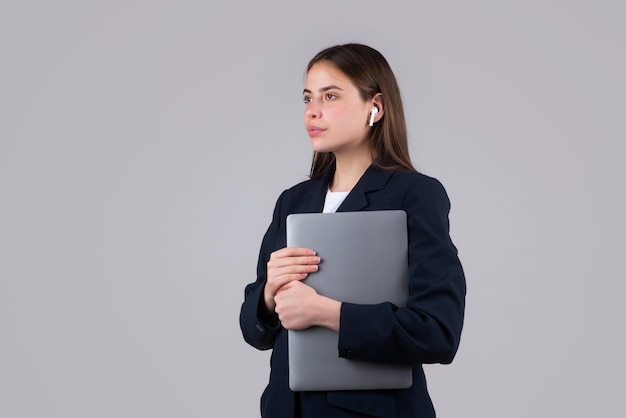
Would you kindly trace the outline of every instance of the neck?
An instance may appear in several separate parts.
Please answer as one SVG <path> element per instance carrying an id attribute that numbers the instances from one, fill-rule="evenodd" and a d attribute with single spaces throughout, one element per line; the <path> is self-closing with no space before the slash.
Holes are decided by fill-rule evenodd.
<path id="1" fill-rule="evenodd" d="M 356 184 L 370 165 L 372 164 L 372 159 L 369 153 L 366 155 L 345 157 L 335 154 L 336 166 L 334 176 L 329 187 L 332 192 L 350 191 Z"/>

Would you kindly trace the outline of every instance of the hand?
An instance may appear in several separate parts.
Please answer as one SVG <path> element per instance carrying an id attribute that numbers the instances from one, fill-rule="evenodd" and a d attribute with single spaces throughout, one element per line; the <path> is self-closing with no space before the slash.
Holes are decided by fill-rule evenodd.
<path id="1" fill-rule="evenodd" d="M 274 299 L 281 287 L 291 282 L 303 280 L 310 273 L 317 271 L 320 260 L 313 250 L 307 248 L 295 247 L 286 247 L 272 253 L 267 264 L 267 280 L 264 289 L 264 299 L 267 309 L 271 312 L 275 312 L 276 303 Z"/>
<path id="2" fill-rule="evenodd" d="M 341 302 L 329 298 L 318 294 L 313 288 L 300 281 L 294 280 L 282 286 L 278 292 L 274 299 L 276 304 L 275 311 L 277 313 L 283 327 L 290 330 L 299 330 L 308 328 L 312 326 L 323 326 L 339 332 L 340 320 Z"/>
<path id="3" fill-rule="evenodd" d="M 283 285 L 279 290 L 274 299 L 276 304 L 275 309 L 283 327 L 287 329 L 296 330 L 304 329 L 316 324 L 315 317 L 319 305 L 316 303 L 320 297 L 314 289 L 307 285 L 301 282 L 296 280 Z"/>

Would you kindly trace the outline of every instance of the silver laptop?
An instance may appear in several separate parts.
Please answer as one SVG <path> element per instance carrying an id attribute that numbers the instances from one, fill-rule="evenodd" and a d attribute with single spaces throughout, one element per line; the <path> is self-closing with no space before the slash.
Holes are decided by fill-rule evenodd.
<path id="1" fill-rule="evenodd" d="M 406 306 L 408 295 L 408 254 L 406 213 L 401 210 L 295 214 L 287 216 L 287 245 L 311 248 L 322 258 L 318 272 L 309 275 L 305 283 L 315 288 L 318 293 L 340 301 L 362 304 L 374 304 L 388 301 L 400 307 Z M 313 327 L 305 330 L 288 332 L 289 366 L 289 386 L 294 391 L 384 389 L 409 388 L 412 384 L 412 366 L 361 361 L 338 357 L 338 333 L 325 327 Z"/>

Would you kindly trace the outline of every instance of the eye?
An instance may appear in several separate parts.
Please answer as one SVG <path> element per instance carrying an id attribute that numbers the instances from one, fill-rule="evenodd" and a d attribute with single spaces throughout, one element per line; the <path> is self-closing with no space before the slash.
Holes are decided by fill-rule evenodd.
<path id="1" fill-rule="evenodd" d="M 306 104 L 310 102 L 312 101 L 310 100 L 312 100 L 310 96 L 304 96 L 303 101 Z"/>
<path id="2" fill-rule="evenodd" d="M 325 96 L 326 99 L 329 100 L 333 100 L 337 98 L 337 96 L 332 93 L 327 93 Z"/>

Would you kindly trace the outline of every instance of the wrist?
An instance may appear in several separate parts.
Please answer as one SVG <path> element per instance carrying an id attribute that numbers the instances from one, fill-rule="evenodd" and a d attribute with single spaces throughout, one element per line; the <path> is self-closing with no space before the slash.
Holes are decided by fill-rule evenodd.
<path id="1" fill-rule="evenodd" d="M 276 304 L 275 305 L 274 297 L 268 294 L 267 288 L 265 286 L 263 294 L 263 302 L 268 312 L 273 313 L 275 312 L 275 308 Z"/>
<path id="2" fill-rule="evenodd" d="M 318 306 L 317 325 L 319 325 L 333 330 L 339 332 L 340 319 L 341 302 L 332 299 L 324 296 L 319 296 Z"/>

